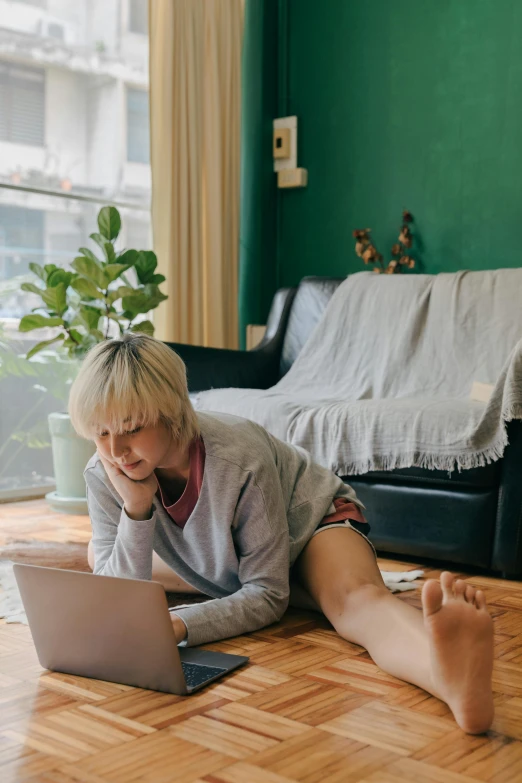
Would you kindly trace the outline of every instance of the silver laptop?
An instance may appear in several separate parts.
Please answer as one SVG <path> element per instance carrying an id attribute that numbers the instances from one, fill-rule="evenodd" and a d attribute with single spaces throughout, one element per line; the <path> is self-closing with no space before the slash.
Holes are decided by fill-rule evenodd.
<path id="1" fill-rule="evenodd" d="M 155 581 L 127 579 L 24 564 L 14 564 L 14 571 L 40 663 L 43 667 L 51 670 L 181 695 L 191 694 L 247 662 L 247 657 L 177 646 L 163 586 Z"/>

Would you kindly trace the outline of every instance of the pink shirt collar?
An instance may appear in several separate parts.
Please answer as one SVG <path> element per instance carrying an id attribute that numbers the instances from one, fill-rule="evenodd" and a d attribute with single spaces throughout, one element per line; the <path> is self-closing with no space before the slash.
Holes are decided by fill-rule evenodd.
<path id="1" fill-rule="evenodd" d="M 175 503 L 171 503 L 168 494 L 168 489 L 165 484 L 162 486 L 158 478 L 159 492 L 161 500 L 163 506 L 169 515 L 178 526 L 182 528 L 185 526 L 195 507 L 200 494 L 203 478 L 205 459 L 205 449 L 203 441 L 201 437 L 197 437 L 191 441 L 189 449 L 190 473 L 184 490 L 181 496 Z"/>

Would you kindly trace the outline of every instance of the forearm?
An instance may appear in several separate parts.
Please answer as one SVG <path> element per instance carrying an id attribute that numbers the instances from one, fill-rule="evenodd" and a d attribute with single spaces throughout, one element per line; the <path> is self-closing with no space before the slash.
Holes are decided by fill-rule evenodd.
<path id="1" fill-rule="evenodd" d="M 176 609 L 176 614 L 186 628 L 187 646 L 195 646 L 222 639 L 252 632 L 278 621 L 282 616 L 288 605 L 289 593 L 288 586 L 283 584 L 267 589 L 256 585 L 248 584 L 235 593 L 224 598 L 211 600 L 193 606 Z"/>
<path id="2" fill-rule="evenodd" d="M 94 574 L 129 578 L 151 580 L 152 576 L 152 557 L 156 518 L 155 511 L 148 520 L 138 520 L 132 519 L 123 508 L 117 530 L 116 540 L 105 542 L 97 536 L 96 523 L 93 521 L 93 543 L 95 563 Z"/>
<path id="3" fill-rule="evenodd" d="M 95 473 L 95 467 L 90 467 L 85 473 L 88 507 L 93 533 L 94 574 L 148 580 L 152 579 L 152 555 L 156 521 L 156 511 L 149 501 L 131 505 L 127 509 L 122 498 Z"/>

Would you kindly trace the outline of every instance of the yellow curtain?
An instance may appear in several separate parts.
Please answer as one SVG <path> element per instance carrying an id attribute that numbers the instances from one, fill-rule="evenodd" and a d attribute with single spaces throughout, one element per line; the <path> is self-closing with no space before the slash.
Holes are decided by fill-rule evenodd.
<path id="1" fill-rule="evenodd" d="M 167 277 L 163 287 L 169 298 L 155 313 L 155 335 L 163 340 L 227 348 L 238 347 L 238 273 L 240 126 L 240 66 L 243 25 L 243 0 L 149 0 L 150 46 L 150 106 L 152 185 L 152 219 L 154 248 L 158 256 L 158 271 Z"/>

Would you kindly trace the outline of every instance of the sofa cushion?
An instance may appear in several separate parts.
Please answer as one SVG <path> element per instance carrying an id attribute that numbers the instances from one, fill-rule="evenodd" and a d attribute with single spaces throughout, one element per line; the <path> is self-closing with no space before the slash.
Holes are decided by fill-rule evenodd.
<path id="1" fill-rule="evenodd" d="M 281 378 L 288 371 L 318 322 L 333 294 L 344 278 L 318 277 L 304 277 L 299 285 L 292 304 L 282 349 L 280 367 Z"/>

